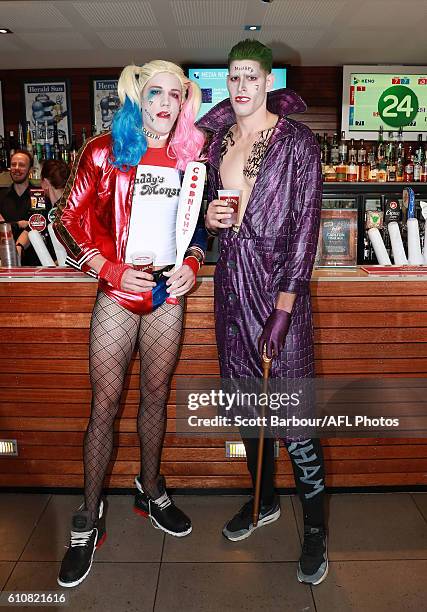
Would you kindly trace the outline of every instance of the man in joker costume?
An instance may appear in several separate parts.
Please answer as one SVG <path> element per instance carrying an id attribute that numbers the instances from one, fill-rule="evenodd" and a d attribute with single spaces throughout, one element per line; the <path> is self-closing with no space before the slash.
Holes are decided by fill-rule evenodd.
<path id="1" fill-rule="evenodd" d="M 216 331 L 222 378 L 258 377 L 262 376 L 261 353 L 265 345 L 268 356 L 273 356 L 271 377 L 286 379 L 314 377 L 313 334 L 310 294 L 310 281 L 318 237 L 321 203 L 321 177 L 319 147 L 313 134 L 304 124 L 286 118 L 290 114 L 304 112 L 307 106 L 295 92 L 285 89 L 271 92 L 273 83 L 271 50 L 255 40 L 245 40 L 234 46 L 229 55 L 227 84 L 230 98 L 220 103 L 201 119 L 200 126 L 213 134 L 208 153 L 210 200 L 205 225 L 210 234 L 219 234 L 219 257 L 215 274 L 215 303 Z M 285 444 L 292 463 L 297 490 L 302 503 L 304 519 L 304 541 L 297 573 L 299 582 L 318 584 L 325 579 L 328 569 L 326 533 L 324 515 L 324 463 L 319 439 L 286 440 Z M 274 438 L 265 439 L 258 528 L 279 519 L 280 501 L 274 490 L 273 476 L 274 459 Z M 223 533 L 228 540 L 235 541 L 248 537 L 254 529 L 252 521 L 253 498 L 224 526 Z M 218 189 L 241 189 L 241 206 L 237 222 L 232 228 L 229 224 L 232 209 L 216 198 Z M 255 486 L 258 440 L 242 433 L 249 471 Z"/>

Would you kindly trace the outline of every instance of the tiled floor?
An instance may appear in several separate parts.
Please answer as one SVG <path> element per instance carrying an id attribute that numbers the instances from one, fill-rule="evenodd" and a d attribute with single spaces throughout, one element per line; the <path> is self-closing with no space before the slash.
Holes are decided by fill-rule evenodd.
<path id="1" fill-rule="evenodd" d="M 50 607 L 45 610 L 121 612 L 135 611 L 176 612 L 316 612 L 419 612 L 427 609 L 427 493 L 397 493 L 393 494 L 343 494 L 329 496 L 329 544 L 330 568 L 327 580 L 313 589 L 296 581 L 296 562 L 300 554 L 301 520 L 299 503 L 296 497 L 282 497 L 282 516 L 279 521 L 256 532 L 248 539 L 238 543 L 230 543 L 221 536 L 221 526 L 240 506 L 245 498 L 234 496 L 175 496 L 176 501 L 193 519 L 193 534 L 183 539 L 173 538 L 153 529 L 150 523 L 132 512 L 132 496 L 110 496 L 107 517 L 108 539 L 96 555 L 94 566 L 88 578 L 78 588 L 65 590 L 69 600 L 67 607 Z M 7 591 L 61 591 L 56 582 L 57 571 L 67 542 L 70 516 L 80 502 L 80 497 L 65 495 L 2 493 L 0 497 L 0 587 Z"/>

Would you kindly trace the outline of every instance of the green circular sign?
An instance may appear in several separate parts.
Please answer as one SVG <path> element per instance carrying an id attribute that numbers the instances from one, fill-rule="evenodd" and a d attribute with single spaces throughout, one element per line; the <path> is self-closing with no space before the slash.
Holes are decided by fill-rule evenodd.
<path id="1" fill-rule="evenodd" d="M 415 93 L 408 87 L 401 85 L 395 85 L 385 90 L 381 95 L 378 102 L 378 111 L 381 118 L 387 125 L 397 128 L 409 125 L 417 115 L 419 106 L 418 99 Z"/>

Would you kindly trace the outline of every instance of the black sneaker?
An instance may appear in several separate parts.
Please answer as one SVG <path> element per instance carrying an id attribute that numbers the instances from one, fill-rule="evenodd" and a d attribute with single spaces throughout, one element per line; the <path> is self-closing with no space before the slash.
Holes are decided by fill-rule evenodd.
<path id="1" fill-rule="evenodd" d="M 320 584 L 326 577 L 328 573 L 327 538 L 325 529 L 323 527 L 317 528 L 304 525 L 304 539 L 301 556 L 298 564 L 297 577 L 299 582 L 315 585 Z"/>
<path id="2" fill-rule="evenodd" d="M 101 501 L 99 508 L 99 516 L 96 521 L 92 521 L 90 517 L 90 513 L 79 508 L 72 518 L 72 524 L 70 544 L 66 553 L 63 559 L 57 581 L 60 586 L 65 587 L 74 587 L 81 583 L 89 574 L 92 564 L 94 554 L 96 549 L 102 545 L 106 538 L 103 502 Z"/>
<path id="3" fill-rule="evenodd" d="M 267 506 L 261 504 L 260 509 L 257 527 L 254 527 L 252 521 L 254 500 L 252 497 L 240 510 L 224 527 L 222 531 L 223 535 L 229 540 L 234 541 L 238 541 L 249 537 L 254 530 L 275 521 L 279 518 L 281 513 L 280 506 L 280 499 L 278 495 L 275 495 L 273 503 Z"/>
<path id="4" fill-rule="evenodd" d="M 152 524 L 155 528 L 160 529 L 171 535 L 178 537 L 183 537 L 191 533 L 192 528 L 191 519 L 175 505 L 173 501 L 168 495 L 166 491 L 164 478 L 160 476 L 159 485 L 159 490 L 163 493 L 156 499 L 152 499 L 143 490 L 139 477 L 135 477 L 135 482 L 137 489 L 134 505 L 134 510 L 137 514 L 150 518 Z"/>

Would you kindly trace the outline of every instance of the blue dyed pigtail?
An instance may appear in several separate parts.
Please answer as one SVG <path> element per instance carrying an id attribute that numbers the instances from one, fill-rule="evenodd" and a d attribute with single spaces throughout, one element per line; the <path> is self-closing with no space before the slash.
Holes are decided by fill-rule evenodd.
<path id="1" fill-rule="evenodd" d="M 126 173 L 132 167 L 137 166 L 141 158 L 145 153 L 147 149 L 147 142 L 142 130 L 143 125 L 141 112 L 139 106 L 126 95 L 123 106 L 115 113 L 112 124 L 112 158 L 109 163 Z"/>

